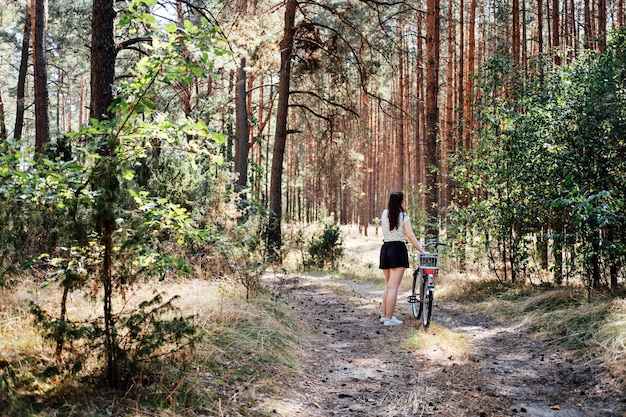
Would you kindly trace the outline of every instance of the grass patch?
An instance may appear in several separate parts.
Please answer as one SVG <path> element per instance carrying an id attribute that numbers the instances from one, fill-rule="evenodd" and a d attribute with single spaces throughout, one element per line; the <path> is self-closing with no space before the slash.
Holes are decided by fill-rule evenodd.
<path id="1" fill-rule="evenodd" d="M 516 300 L 522 297 L 527 297 L 542 292 L 546 289 L 535 286 L 526 284 L 513 284 L 496 280 L 488 276 L 481 277 L 471 276 L 472 277 L 457 273 L 455 274 L 446 274 L 443 280 L 446 291 L 440 295 L 451 301 L 457 301 L 477 303 L 489 302 L 495 299 L 504 300 Z"/>
<path id="2" fill-rule="evenodd" d="M 607 312 L 606 318 L 597 330 L 597 337 L 591 341 L 596 347 L 598 354 L 598 361 L 611 367 L 617 383 L 626 390 L 626 299 L 613 300 Z"/>
<path id="3" fill-rule="evenodd" d="M 34 297 L 45 303 L 58 303 L 56 291 L 50 287 L 41 289 L 24 285 L 17 291 L 0 293 L 0 350 L 0 415 L 44 417 L 60 415 L 75 416 L 99 416 L 103 415 L 126 416 L 168 416 L 225 415 L 258 416 L 268 415 L 258 407 L 264 397 L 280 386 L 285 376 L 291 374 L 298 364 L 300 349 L 299 333 L 283 305 L 276 302 L 266 293 L 246 303 L 242 290 L 225 283 L 220 284 L 197 280 L 172 283 L 150 283 L 137 290 L 137 297 L 151 294 L 157 289 L 171 295 L 180 295 L 177 305 L 184 315 L 196 315 L 196 323 L 204 336 L 192 348 L 167 357 L 155 358 L 143 368 L 127 392 L 109 390 L 102 382 L 97 368 L 86 368 L 79 372 L 72 372 L 56 362 L 53 354 L 54 348 L 41 338 L 33 326 L 25 301 Z M 75 314 L 88 314 L 98 308 L 88 298 L 74 296 Z"/>
<path id="4" fill-rule="evenodd" d="M 457 332 L 452 331 L 435 323 L 430 323 L 432 324 L 426 332 L 421 328 L 415 329 L 411 329 L 403 343 L 402 347 L 409 350 L 418 352 L 437 360 L 444 359 L 463 362 L 470 357 L 470 343 L 468 339 Z"/>
<path id="5" fill-rule="evenodd" d="M 521 284 L 512 285 L 494 280 L 483 279 L 468 279 L 458 282 L 445 292 L 445 298 L 466 304 L 471 302 L 475 310 L 479 310 L 491 316 L 520 323 L 538 338 L 572 351 L 581 357 L 600 365 L 605 368 L 622 390 L 626 390 L 626 300 L 595 293 L 590 303 L 586 290 L 576 287 L 550 287 Z"/>

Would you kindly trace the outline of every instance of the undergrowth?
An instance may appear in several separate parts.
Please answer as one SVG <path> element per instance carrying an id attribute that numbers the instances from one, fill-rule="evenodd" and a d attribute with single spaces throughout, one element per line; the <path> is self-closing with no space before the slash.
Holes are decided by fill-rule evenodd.
<path id="1" fill-rule="evenodd" d="M 109 390 L 98 376 L 97 370 L 76 372 L 56 368 L 56 360 L 45 353 L 51 350 L 47 343 L 32 330 L 32 324 L 19 300 L 35 295 L 46 302 L 46 293 L 5 292 L 0 295 L 0 305 L 11 307 L 0 314 L 0 415 L 43 417 L 60 415 L 73 416 L 153 416 L 185 416 L 206 415 L 259 416 L 266 415 L 262 408 L 263 398 L 279 386 L 284 377 L 293 372 L 298 363 L 299 347 L 298 333 L 284 306 L 272 300 L 269 294 L 260 294 L 251 301 L 246 302 L 240 288 L 222 283 L 218 286 L 198 279 L 175 283 L 159 283 L 160 290 L 180 294 L 184 303 L 178 306 L 185 312 L 196 315 L 202 338 L 192 348 L 173 356 L 154 358 L 135 378 L 130 389 L 125 392 Z M 144 291 L 151 292 L 155 289 L 147 286 Z M 90 308 L 87 301 L 81 308 Z"/>

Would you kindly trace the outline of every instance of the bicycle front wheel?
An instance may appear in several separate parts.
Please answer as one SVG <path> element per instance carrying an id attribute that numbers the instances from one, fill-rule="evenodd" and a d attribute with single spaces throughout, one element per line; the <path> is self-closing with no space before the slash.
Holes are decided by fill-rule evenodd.
<path id="1" fill-rule="evenodd" d="M 421 300 L 422 292 L 420 286 L 421 279 L 419 271 L 417 269 L 414 271 L 413 278 L 411 304 L 414 317 L 419 320 L 422 311 L 421 304 L 422 306 Z"/>
<path id="2" fill-rule="evenodd" d="M 434 290 L 428 289 L 430 290 L 425 291 L 424 298 L 422 304 L 422 314 L 423 324 L 425 328 L 429 326 L 431 318 L 433 302 L 434 294 Z"/>

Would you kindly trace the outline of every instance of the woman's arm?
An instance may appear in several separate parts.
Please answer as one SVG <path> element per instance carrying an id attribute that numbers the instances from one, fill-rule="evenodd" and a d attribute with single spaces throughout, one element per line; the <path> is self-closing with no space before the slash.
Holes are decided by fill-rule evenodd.
<path id="1" fill-rule="evenodd" d="M 406 236 L 410 242 L 420 253 L 424 253 L 425 252 L 419 243 L 412 229 L 411 222 L 408 220 L 403 223 L 403 228 Z"/>

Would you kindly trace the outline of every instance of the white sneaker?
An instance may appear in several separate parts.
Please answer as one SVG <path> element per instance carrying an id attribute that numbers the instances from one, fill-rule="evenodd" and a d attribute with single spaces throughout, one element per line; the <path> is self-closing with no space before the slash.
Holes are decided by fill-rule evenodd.
<path id="1" fill-rule="evenodd" d="M 394 316 L 390 319 L 385 319 L 385 321 L 383 323 L 384 326 L 397 326 L 403 324 L 403 321 L 399 320 Z"/>
<path id="2" fill-rule="evenodd" d="M 385 316 L 381 315 L 379 318 L 380 323 L 384 323 L 387 320 Z"/>

